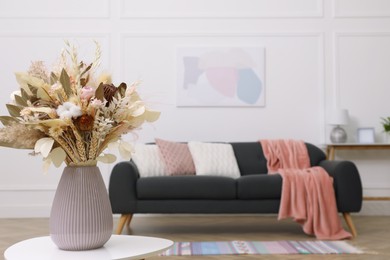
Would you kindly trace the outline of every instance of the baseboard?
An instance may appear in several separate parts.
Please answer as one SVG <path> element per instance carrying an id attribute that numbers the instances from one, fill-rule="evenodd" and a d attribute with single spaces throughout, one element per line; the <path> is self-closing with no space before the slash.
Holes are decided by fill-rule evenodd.
<path id="1" fill-rule="evenodd" d="M 46 218 L 50 216 L 51 205 L 19 205 L 15 206 L 0 206 L 0 218 Z"/>
<path id="2" fill-rule="evenodd" d="M 363 203 L 362 210 L 356 215 L 369 216 L 390 216 L 390 201 L 363 201 Z"/>
<path id="3" fill-rule="evenodd" d="M 362 210 L 358 213 L 353 213 L 353 215 L 364 216 L 390 216 L 390 201 L 363 201 L 363 203 Z M 137 214 L 133 217 L 155 217 L 171 215 L 185 217 L 190 217 L 195 215 L 193 214 Z M 238 214 L 236 214 L 196 214 L 196 216 L 234 216 Z M 278 214 L 240 214 L 240 216 L 275 216 Z M 119 214 L 115 216 L 119 218 L 120 215 Z"/>
<path id="4" fill-rule="evenodd" d="M 51 205 L 16 205 L 14 206 L 0 206 L 0 218 L 45 218 L 49 217 L 50 213 Z M 390 216 L 390 201 L 364 201 L 362 209 L 360 213 L 354 213 L 354 215 L 369 216 Z M 135 216 L 149 217 L 167 215 L 165 214 L 138 214 Z M 221 214 L 197 214 L 203 216 L 208 216 L 212 215 L 217 216 L 221 216 Z M 174 215 L 187 216 L 193 216 L 193 214 L 176 214 Z M 233 216 L 236 214 L 222 214 L 228 216 Z M 245 215 L 260 215 L 258 214 L 242 214 Z M 271 214 L 259 214 L 267 216 Z M 120 215 L 115 215 L 116 217 Z"/>

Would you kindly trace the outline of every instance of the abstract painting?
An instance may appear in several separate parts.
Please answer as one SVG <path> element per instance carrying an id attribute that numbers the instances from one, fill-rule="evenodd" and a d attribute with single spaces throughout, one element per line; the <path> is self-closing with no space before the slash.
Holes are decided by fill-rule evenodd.
<path id="1" fill-rule="evenodd" d="M 265 49 L 261 47 L 177 47 L 177 106 L 265 106 Z"/>

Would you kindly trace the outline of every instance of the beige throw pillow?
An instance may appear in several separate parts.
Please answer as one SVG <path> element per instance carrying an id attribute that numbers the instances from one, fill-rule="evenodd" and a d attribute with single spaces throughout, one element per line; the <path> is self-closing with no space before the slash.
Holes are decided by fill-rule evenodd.
<path id="1" fill-rule="evenodd" d="M 192 156 L 196 170 L 196 175 L 207 175 L 224 176 L 234 178 L 240 177 L 240 173 L 239 169 L 234 153 L 233 148 L 231 144 L 221 143 L 213 143 L 193 142 L 189 142 L 188 146 Z"/>
<path id="2" fill-rule="evenodd" d="M 152 144 L 148 145 L 142 144 L 136 144 L 135 147 L 135 151 L 132 156 L 132 159 L 137 166 L 140 176 L 141 177 L 164 176 L 168 175 L 165 165 L 162 159 L 157 145 Z"/>

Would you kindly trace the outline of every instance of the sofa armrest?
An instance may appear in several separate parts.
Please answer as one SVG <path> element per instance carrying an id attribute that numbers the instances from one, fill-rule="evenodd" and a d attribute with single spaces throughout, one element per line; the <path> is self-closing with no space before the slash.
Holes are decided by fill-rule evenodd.
<path id="1" fill-rule="evenodd" d="M 334 188 L 336 195 L 336 199 L 339 212 L 360 212 L 362 205 L 362 185 L 360 177 L 358 170 L 353 162 L 347 161 L 336 161 L 324 160 L 319 163 L 319 166 L 323 167 L 333 178 L 334 184 Z"/>
<path id="2" fill-rule="evenodd" d="M 110 176 L 109 187 L 109 196 L 113 213 L 119 213 L 124 214 L 131 213 L 135 213 L 136 209 L 137 196 L 136 195 L 136 184 L 139 177 L 139 173 L 137 168 L 135 164 L 131 161 L 124 161 L 116 164 L 113 169 Z"/>

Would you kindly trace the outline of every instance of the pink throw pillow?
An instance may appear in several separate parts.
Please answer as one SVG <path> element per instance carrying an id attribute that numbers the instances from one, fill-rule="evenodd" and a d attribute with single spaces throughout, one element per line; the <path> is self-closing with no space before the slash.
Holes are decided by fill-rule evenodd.
<path id="1" fill-rule="evenodd" d="M 155 141 L 159 149 L 161 154 L 167 170 L 170 175 L 195 175 L 195 168 L 193 160 L 187 144 L 168 141 L 156 138 Z"/>

